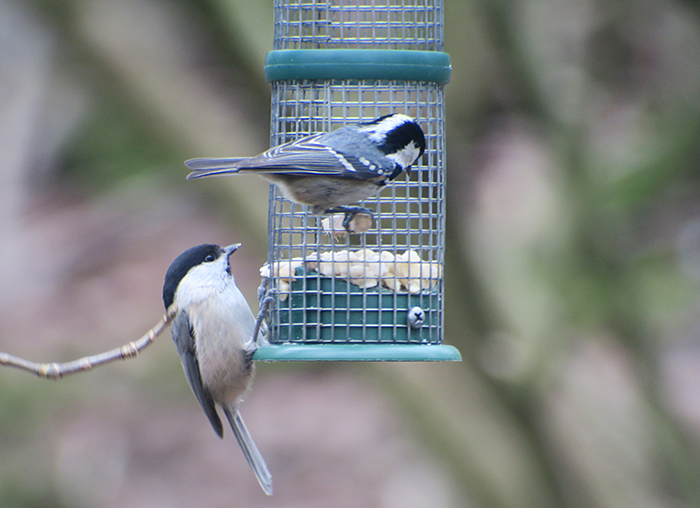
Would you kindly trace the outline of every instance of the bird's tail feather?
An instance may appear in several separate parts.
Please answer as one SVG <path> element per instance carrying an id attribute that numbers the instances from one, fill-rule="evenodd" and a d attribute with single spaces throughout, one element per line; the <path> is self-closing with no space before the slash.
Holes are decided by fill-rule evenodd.
<path id="1" fill-rule="evenodd" d="M 238 172 L 238 164 L 248 158 L 196 158 L 185 161 L 185 166 L 193 171 L 187 178 L 192 179 L 221 174 L 234 173 Z"/>
<path id="2" fill-rule="evenodd" d="M 244 422 L 240 413 L 237 409 L 224 408 L 225 413 L 238 442 L 248 463 L 254 472 L 259 483 L 264 492 L 268 495 L 272 495 L 273 491 L 272 480 L 272 476 L 268 468 L 262 455 L 255 444 Z"/>

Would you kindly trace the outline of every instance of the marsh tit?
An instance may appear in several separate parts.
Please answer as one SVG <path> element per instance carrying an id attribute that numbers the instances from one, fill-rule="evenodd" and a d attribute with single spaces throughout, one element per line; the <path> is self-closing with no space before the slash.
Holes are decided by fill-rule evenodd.
<path id="1" fill-rule="evenodd" d="M 215 405 L 221 406 L 239 444 L 261 487 L 267 495 L 272 495 L 272 477 L 239 412 L 239 405 L 251 385 L 254 369 L 252 356 L 257 348 L 254 332 L 256 320 L 245 298 L 236 285 L 230 269 L 229 256 L 239 248 L 240 243 L 222 248 L 217 245 L 206 244 L 193 247 L 180 254 L 168 268 L 163 289 L 163 298 L 166 309 L 175 303 L 180 311 L 169 326 L 189 384 L 217 434 L 223 438 L 223 427 Z"/>
<path id="2" fill-rule="evenodd" d="M 356 213 L 372 213 L 364 208 L 347 206 L 375 195 L 389 182 L 405 171 L 410 174 L 410 168 L 425 151 L 426 141 L 422 129 L 414 119 L 402 114 L 391 114 L 363 123 L 342 127 L 332 132 L 313 135 L 280 145 L 252 158 L 199 158 L 187 160 L 184 164 L 193 171 L 188 175 L 188 179 L 250 172 L 259 174 L 279 186 L 284 196 L 291 201 L 311 206 L 313 214 L 345 213 L 345 227 Z"/>

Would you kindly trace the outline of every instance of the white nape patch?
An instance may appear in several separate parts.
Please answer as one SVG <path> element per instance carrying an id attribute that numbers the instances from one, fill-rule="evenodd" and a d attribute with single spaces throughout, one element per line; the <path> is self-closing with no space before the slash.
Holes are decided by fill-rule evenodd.
<path id="1" fill-rule="evenodd" d="M 414 121 L 412 118 L 402 114 L 395 114 L 384 119 L 380 123 L 359 128 L 362 131 L 372 131 L 369 135 L 369 139 L 376 143 L 380 144 L 383 143 L 387 133 L 399 126 L 405 123 Z"/>
<path id="2" fill-rule="evenodd" d="M 414 163 L 420 154 L 420 150 L 416 143 L 412 141 L 411 143 L 394 154 L 390 154 L 385 157 L 393 161 L 404 169 L 405 169 Z"/>
<path id="3" fill-rule="evenodd" d="M 191 305 L 198 304 L 206 300 L 212 296 L 222 292 L 231 284 L 235 284 L 233 277 L 227 272 L 226 268 L 228 260 L 224 253 L 214 261 L 209 263 L 202 263 L 191 268 L 185 276 L 181 280 L 176 291 L 174 302 L 181 308 L 186 308 Z"/>
<path id="4" fill-rule="evenodd" d="M 332 153 L 346 169 L 347 170 L 351 172 L 356 172 L 356 170 L 347 160 L 343 155 L 337 152 L 333 149 L 329 147 L 327 147 L 327 148 L 331 154 Z"/>

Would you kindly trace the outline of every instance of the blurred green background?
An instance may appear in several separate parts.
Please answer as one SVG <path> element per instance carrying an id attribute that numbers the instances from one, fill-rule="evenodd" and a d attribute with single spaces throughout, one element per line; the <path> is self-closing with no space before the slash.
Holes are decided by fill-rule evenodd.
<path id="1" fill-rule="evenodd" d="M 219 442 L 192 397 L 167 334 L 138 358 L 52 383 L 11 369 L 0 370 L 0 508 L 240 506 L 409 508 L 646 507 L 700 507 L 700 3 L 690 0 L 446 0 L 446 50 L 452 57 L 453 76 L 447 92 L 448 203 L 446 341 L 462 350 L 462 364 L 320 365 L 259 365 L 257 384 L 242 410 L 275 478 L 275 497 L 265 499 L 232 438 Z M 196 156 L 254 155 L 269 146 L 269 88 L 263 77 L 263 58 L 272 45 L 272 1 L 235 0 L 0 0 L 0 350 L 40 361 L 61 361 L 110 349 L 141 336 L 163 313 L 160 294 L 164 270 L 179 252 L 200 242 L 244 243 L 234 259 L 234 276 L 252 302 L 266 255 L 267 184 L 257 177 L 185 182 L 184 159 Z"/>

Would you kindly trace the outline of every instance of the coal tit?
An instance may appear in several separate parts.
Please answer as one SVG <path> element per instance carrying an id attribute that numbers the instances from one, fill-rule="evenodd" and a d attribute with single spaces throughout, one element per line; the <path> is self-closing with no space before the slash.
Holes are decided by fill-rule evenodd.
<path id="1" fill-rule="evenodd" d="M 186 250 L 173 261 L 166 273 L 162 296 L 167 310 L 174 302 L 180 310 L 169 326 L 189 384 L 217 434 L 223 438 L 223 427 L 216 409 L 217 404 L 221 406 L 241 448 L 259 483 L 266 494 L 272 495 L 272 477 L 241 416 L 238 407 L 251 384 L 254 370 L 252 356 L 257 348 L 257 341 L 253 338 L 256 320 L 245 298 L 236 285 L 230 269 L 229 256 L 239 248 L 240 243 L 222 248 L 217 245 L 200 245 Z"/>
<path id="2" fill-rule="evenodd" d="M 317 134 L 280 145 L 252 158 L 197 158 L 188 160 L 184 164 L 192 170 L 187 179 L 251 172 L 257 173 L 278 185 L 286 198 L 298 203 L 311 206 L 313 214 L 346 213 L 344 224 L 346 228 L 353 215 L 360 212 L 371 213 L 367 209 L 347 206 L 373 196 L 404 171 L 410 173 L 410 168 L 425 151 L 426 143 L 423 131 L 415 120 L 403 114 L 391 114 L 363 123 L 342 127 L 330 133 Z"/>

